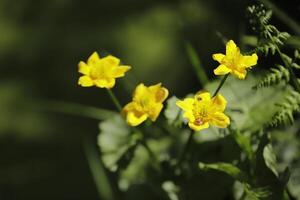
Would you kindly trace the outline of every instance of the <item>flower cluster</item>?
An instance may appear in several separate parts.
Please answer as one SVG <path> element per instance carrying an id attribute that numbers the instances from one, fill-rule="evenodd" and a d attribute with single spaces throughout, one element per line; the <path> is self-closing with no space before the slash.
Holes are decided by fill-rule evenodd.
<path id="1" fill-rule="evenodd" d="M 192 130 L 197 131 L 208 128 L 211 125 L 221 128 L 226 128 L 230 123 L 229 117 L 224 113 L 227 103 L 226 99 L 220 94 L 218 94 L 219 88 L 212 97 L 209 92 L 203 91 L 196 93 L 193 98 L 187 98 L 177 101 L 176 105 L 184 111 L 183 117 L 188 120 L 188 125 Z M 167 89 L 160 83 L 154 85 L 146 86 L 141 82 L 135 89 L 133 93 L 132 101 L 126 104 L 122 110 L 122 115 L 126 118 L 126 122 L 131 126 L 138 126 L 149 118 L 152 121 L 156 121 L 163 107 L 163 103 L 167 98 L 169 93 Z M 78 63 L 79 73 L 84 74 L 79 79 L 78 84 L 84 87 L 89 87 L 93 86 L 110 89 L 114 87 L 117 78 L 123 77 L 127 71 L 131 69 L 131 67 L 126 65 L 120 65 L 120 59 L 110 55 L 102 58 L 101 59 L 95 51 L 88 59 L 86 63 L 82 61 Z M 221 53 L 213 54 L 212 58 L 221 64 L 214 70 L 214 75 L 224 75 L 230 73 L 240 79 L 245 79 L 248 69 L 257 64 L 258 57 L 255 53 L 251 55 L 242 55 L 239 49 L 231 39 L 226 45 L 226 55 Z"/>

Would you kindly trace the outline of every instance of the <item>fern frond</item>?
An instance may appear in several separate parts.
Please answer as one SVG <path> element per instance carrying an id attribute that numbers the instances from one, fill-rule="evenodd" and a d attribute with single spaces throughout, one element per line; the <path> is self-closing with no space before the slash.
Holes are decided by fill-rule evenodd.
<path id="1" fill-rule="evenodd" d="M 257 5 L 249 6 L 247 10 L 250 15 L 250 24 L 252 25 L 252 29 L 258 33 L 259 39 L 258 46 L 257 50 L 262 53 L 266 55 L 270 53 L 274 55 L 278 46 L 280 46 L 284 44 L 285 40 L 286 40 L 291 36 L 286 32 L 280 32 L 274 25 L 270 24 L 269 23 L 272 14 L 271 10 L 266 10 L 263 4 L 259 4 L 261 5 Z"/>
<path id="2" fill-rule="evenodd" d="M 289 69 L 287 69 L 281 65 L 276 65 L 276 68 L 272 68 L 270 69 L 270 73 L 267 73 L 265 77 L 256 85 L 252 88 L 256 89 L 266 87 L 277 84 L 281 81 L 283 80 L 287 82 L 289 82 L 290 78 L 290 74 L 288 70 Z"/>
<path id="3" fill-rule="evenodd" d="M 294 120 L 293 114 L 298 113 L 300 113 L 300 93 L 297 92 L 293 90 L 292 89 L 285 99 L 285 102 L 278 104 L 278 105 L 281 109 L 274 115 L 272 120 L 269 124 L 269 126 L 274 127 L 281 125 L 286 125 L 291 124 L 295 121 Z"/>

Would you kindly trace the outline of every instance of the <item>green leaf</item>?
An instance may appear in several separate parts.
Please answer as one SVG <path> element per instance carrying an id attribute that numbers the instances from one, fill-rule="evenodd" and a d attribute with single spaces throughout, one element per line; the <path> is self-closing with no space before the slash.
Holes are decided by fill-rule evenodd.
<path id="1" fill-rule="evenodd" d="M 171 200 L 179 200 L 178 193 L 180 189 L 180 188 L 171 181 L 167 181 L 163 182 L 162 186 L 163 190 L 167 193 L 170 199 Z"/>
<path id="2" fill-rule="evenodd" d="M 124 119 L 118 114 L 117 114 L 99 124 L 100 132 L 98 136 L 98 143 L 100 150 L 102 153 L 102 159 L 105 167 L 114 172 L 119 171 L 119 185 L 120 189 L 125 191 L 132 185 L 146 181 L 148 175 L 147 172 L 148 169 L 156 170 L 156 166 L 151 158 L 147 149 L 141 143 L 144 133 L 139 132 L 138 129 L 133 129 L 127 125 Z M 148 138 L 145 142 L 157 157 L 166 152 L 171 143 L 171 137 L 163 137 L 152 139 Z"/>
<path id="3" fill-rule="evenodd" d="M 252 187 L 248 184 L 244 184 L 245 200 L 259 200 L 267 198 L 272 194 L 270 191 L 268 187 L 264 187 L 254 188 Z"/>
<path id="4" fill-rule="evenodd" d="M 168 123 L 168 124 L 173 125 L 180 126 L 182 122 L 182 116 L 180 108 L 176 105 L 176 103 L 179 99 L 175 96 L 173 96 L 167 100 L 167 105 L 164 114 L 167 119 Z"/>
<path id="5" fill-rule="evenodd" d="M 110 170 L 114 171 L 118 168 L 117 163 L 120 160 L 122 155 L 126 155 L 126 152 L 130 149 L 132 145 L 134 145 L 136 140 L 131 141 L 132 137 L 130 135 L 130 129 L 121 116 L 117 115 L 104 121 L 99 124 L 100 132 L 98 136 L 98 144 L 102 153 L 102 158 L 105 166 Z"/>
<path id="6" fill-rule="evenodd" d="M 250 135 L 246 135 L 246 133 L 242 134 L 239 130 L 235 130 L 230 127 L 231 134 L 235 140 L 236 142 L 245 153 L 249 159 L 249 160 L 253 160 L 254 156 L 254 154 L 251 143 L 251 139 Z"/>
<path id="7" fill-rule="evenodd" d="M 273 148 L 271 144 L 269 144 L 265 146 L 263 151 L 263 155 L 265 163 L 270 170 L 271 170 L 278 178 L 279 174 L 277 170 L 277 163 L 275 154 Z"/>
<path id="8" fill-rule="evenodd" d="M 229 163 L 224 163 L 220 162 L 220 163 L 207 164 L 200 162 L 199 163 L 199 168 L 203 170 L 209 170 L 211 169 L 223 172 L 229 175 L 236 180 L 243 182 L 245 182 L 247 179 L 247 174 L 239 169 L 239 168 Z"/>

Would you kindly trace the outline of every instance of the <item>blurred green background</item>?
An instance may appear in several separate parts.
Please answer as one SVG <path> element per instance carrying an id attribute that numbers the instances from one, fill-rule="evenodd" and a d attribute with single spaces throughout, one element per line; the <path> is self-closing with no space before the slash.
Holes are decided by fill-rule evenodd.
<path id="1" fill-rule="evenodd" d="M 96 145 L 98 130 L 98 121 L 71 115 L 56 113 L 51 110 L 65 109 L 63 104 L 57 104 L 53 101 L 77 103 L 101 108 L 114 109 L 113 105 L 105 91 L 97 88 L 82 88 L 77 85 L 78 76 L 77 63 L 81 60 L 86 60 L 93 51 L 97 51 L 102 55 L 111 54 L 121 58 L 122 62 L 132 66 L 132 70 L 123 79 L 119 79 L 114 90 L 123 105 L 130 100 L 131 92 L 137 83 L 142 82 L 148 85 L 161 82 L 169 89 L 171 94 L 181 97 L 187 93 L 197 91 L 202 87 L 199 83 L 186 53 L 185 45 L 188 41 L 194 46 L 210 79 L 213 79 L 212 71 L 216 65 L 211 58 L 212 53 L 225 51 L 222 37 L 230 38 L 242 44 L 243 38 L 248 32 L 245 9 L 249 2 L 236 0 L 211 1 L 197 0 L 91 0 L 84 1 L 74 0 L 52 0 L 46 1 L 24 0 L 0 0 L 0 200 L 29 199 L 98 199 L 97 191 L 84 152 L 83 141 L 88 140 Z M 299 5 L 291 4 L 291 0 L 277 5 L 295 19 L 299 21 Z M 274 23 L 284 30 L 295 33 L 278 18 L 274 18 Z"/>

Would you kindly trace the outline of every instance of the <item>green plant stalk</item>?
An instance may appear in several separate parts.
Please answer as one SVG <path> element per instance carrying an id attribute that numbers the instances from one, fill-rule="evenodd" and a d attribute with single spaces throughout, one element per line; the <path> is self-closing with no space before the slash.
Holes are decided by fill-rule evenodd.
<path id="1" fill-rule="evenodd" d="M 110 200 L 114 200 L 113 191 L 104 167 L 99 155 L 98 155 L 97 151 L 95 147 L 93 147 L 94 143 L 89 141 L 88 139 L 85 139 L 83 143 L 83 147 L 90 170 L 95 183 L 98 194 L 101 199 Z"/>
<path id="2" fill-rule="evenodd" d="M 187 153 L 192 142 L 193 138 L 195 132 L 194 131 L 190 131 L 189 136 L 185 145 L 179 158 L 177 165 L 180 166 L 180 165 L 184 159 L 186 154 Z"/>
<path id="3" fill-rule="evenodd" d="M 218 93 L 224 84 L 227 79 L 229 75 L 229 73 L 225 75 L 221 81 L 219 85 L 213 95 L 214 98 Z"/>
<path id="4" fill-rule="evenodd" d="M 122 107 L 118 100 L 114 94 L 111 89 L 107 89 L 109 95 L 115 105 L 119 112 L 123 111 L 122 110 Z"/>

